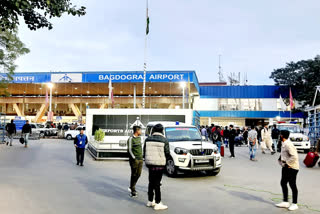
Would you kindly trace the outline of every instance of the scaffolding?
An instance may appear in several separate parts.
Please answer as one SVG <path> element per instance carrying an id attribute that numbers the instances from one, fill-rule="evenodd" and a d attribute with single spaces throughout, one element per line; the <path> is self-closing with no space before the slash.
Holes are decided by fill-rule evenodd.
<path id="1" fill-rule="evenodd" d="M 314 146 L 316 145 L 317 141 L 320 137 L 320 105 L 315 105 L 316 103 L 317 96 L 320 91 L 320 86 L 317 86 L 313 102 L 311 107 L 307 107 L 306 110 L 308 113 L 308 118 L 307 120 L 309 132 L 308 135 L 310 139 L 311 144 Z"/>
<path id="2" fill-rule="evenodd" d="M 5 128 L 7 123 L 6 119 L 6 115 L 2 113 L 0 113 L 0 143 L 4 143 L 5 141 L 6 134 L 6 130 Z"/>

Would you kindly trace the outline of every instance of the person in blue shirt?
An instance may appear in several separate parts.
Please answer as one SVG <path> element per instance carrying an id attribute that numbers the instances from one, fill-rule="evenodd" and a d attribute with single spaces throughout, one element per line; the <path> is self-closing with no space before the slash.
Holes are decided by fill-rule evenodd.
<path id="1" fill-rule="evenodd" d="M 84 158 L 85 149 L 86 145 L 88 142 L 87 136 L 84 134 L 84 130 L 82 129 L 80 129 L 80 134 L 78 134 L 74 140 L 74 145 L 76 149 L 76 155 L 77 165 L 83 166 Z"/>

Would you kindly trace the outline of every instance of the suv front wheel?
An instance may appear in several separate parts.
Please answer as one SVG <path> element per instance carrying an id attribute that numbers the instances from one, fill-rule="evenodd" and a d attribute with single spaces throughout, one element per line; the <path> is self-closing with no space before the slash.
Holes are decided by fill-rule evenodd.
<path id="1" fill-rule="evenodd" d="M 167 160 L 166 169 L 167 175 L 170 177 L 175 177 L 177 174 L 177 167 L 176 167 L 172 158 L 171 158 Z"/>
<path id="2" fill-rule="evenodd" d="M 72 140 L 72 136 L 70 135 L 71 134 L 67 135 L 66 139 L 68 140 Z"/>

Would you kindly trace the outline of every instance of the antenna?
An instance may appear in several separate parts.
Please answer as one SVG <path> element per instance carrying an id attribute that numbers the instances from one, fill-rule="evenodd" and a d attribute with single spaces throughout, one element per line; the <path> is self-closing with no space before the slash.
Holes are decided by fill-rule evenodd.
<path id="1" fill-rule="evenodd" d="M 224 77 L 222 72 L 221 61 L 221 54 L 219 54 L 219 63 L 218 72 L 219 82 L 225 82 Z"/>

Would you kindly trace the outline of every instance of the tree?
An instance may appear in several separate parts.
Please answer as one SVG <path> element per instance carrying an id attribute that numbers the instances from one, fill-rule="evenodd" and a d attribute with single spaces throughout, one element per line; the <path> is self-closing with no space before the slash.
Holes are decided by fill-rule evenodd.
<path id="1" fill-rule="evenodd" d="M 19 17 L 22 16 L 29 29 L 36 30 L 41 28 L 45 28 L 52 29 L 52 23 L 48 20 L 54 17 L 61 17 L 65 13 L 70 14 L 74 16 L 78 15 L 79 16 L 85 15 L 85 7 L 76 8 L 71 2 L 71 0 L 0 0 L 0 27 L 2 31 L 7 30 L 12 30 L 16 29 L 20 22 Z"/>
<path id="2" fill-rule="evenodd" d="M 286 64 L 284 68 L 275 69 L 271 74 L 270 78 L 274 80 L 276 85 L 286 85 L 292 88 L 293 97 L 302 104 L 302 108 L 308 105 L 312 105 L 313 100 L 316 87 L 320 85 L 320 56 L 317 56 L 313 59 L 303 60 L 296 62 L 291 62 Z M 318 98 L 316 103 L 320 104 L 320 98 Z"/>
<path id="3" fill-rule="evenodd" d="M 10 31 L 6 30 L 8 31 L 0 31 L 0 71 L 6 75 L 0 75 L 0 94 L 6 94 L 7 83 L 9 83 L 13 78 L 12 76 L 16 67 L 15 62 L 15 61 L 18 57 L 22 55 L 30 52 L 28 48 L 25 47 L 24 43 L 21 42 L 17 35 L 17 31 L 16 30 Z"/>

